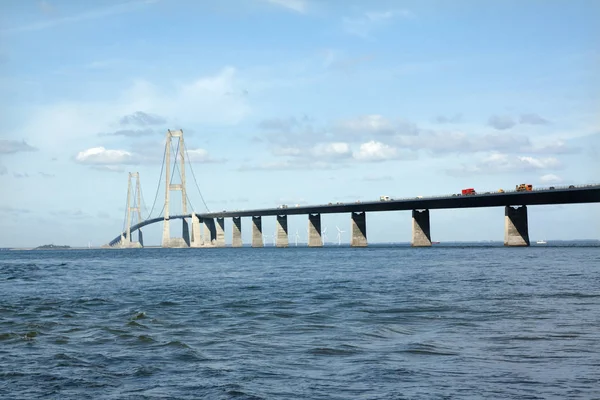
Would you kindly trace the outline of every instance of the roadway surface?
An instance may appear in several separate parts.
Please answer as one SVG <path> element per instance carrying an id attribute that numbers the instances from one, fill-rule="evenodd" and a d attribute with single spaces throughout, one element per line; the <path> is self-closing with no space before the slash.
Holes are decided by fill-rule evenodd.
<path id="1" fill-rule="evenodd" d="M 329 204 L 323 205 L 291 206 L 284 208 L 272 208 L 248 210 L 225 211 L 197 214 L 199 218 L 218 218 L 289 215 L 364 212 L 397 211 L 419 209 L 444 209 L 490 207 L 534 205 L 575 204 L 600 202 L 600 185 L 586 185 L 570 188 L 540 189 L 528 192 L 489 192 L 471 195 L 451 195 L 435 197 L 394 199 L 387 201 L 379 201 Z M 164 217 L 158 217 L 141 222 L 131 227 L 131 232 L 153 223 L 162 221 Z M 171 219 L 191 218 L 191 214 L 170 216 Z M 109 243 L 112 246 L 120 241 L 120 235 Z"/>

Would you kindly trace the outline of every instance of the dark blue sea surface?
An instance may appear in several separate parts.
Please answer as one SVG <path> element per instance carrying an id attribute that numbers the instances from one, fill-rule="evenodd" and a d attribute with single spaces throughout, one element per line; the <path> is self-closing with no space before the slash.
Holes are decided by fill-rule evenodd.
<path id="1" fill-rule="evenodd" d="M 408 247 L 336 248 L 289 248 L 0 251 L 0 399 L 200 399 L 567 399 L 600 399 L 600 247 L 440 247 L 413 249 Z"/>

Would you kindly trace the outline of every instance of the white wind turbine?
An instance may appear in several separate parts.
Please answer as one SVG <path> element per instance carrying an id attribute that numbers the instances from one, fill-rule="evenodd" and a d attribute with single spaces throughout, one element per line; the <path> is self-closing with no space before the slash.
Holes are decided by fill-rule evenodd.
<path id="1" fill-rule="evenodd" d="M 322 244 L 325 245 L 325 243 L 327 236 L 326 234 L 327 228 L 326 226 L 322 232 Z"/>
<path id="2" fill-rule="evenodd" d="M 263 235 L 263 246 L 266 246 L 267 244 L 267 240 L 269 236 L 270 235 L 264 234 Z"/>
<path id="3" fill-rule="evenodd" d="M 296 232 L 295 239 L 295 245 L 297 248 L 298 243 L 299 235 L 298 229 Z"/>
<path id="4" fill-rule="evenodd" d="M 346 231 L 340 230 L 340 228 L 336 226 L 338 232 L 337 236 L 338 242 L 338 246 L 342 245 L 341 244 L 341 234 L 345 232 Z"/>
<path id="5" fill-rule="evenodd" d="M 275 248 L 276 244 L 277 234 L 277 230 L 275 230 L 273 236 L 273 245 Z"/>

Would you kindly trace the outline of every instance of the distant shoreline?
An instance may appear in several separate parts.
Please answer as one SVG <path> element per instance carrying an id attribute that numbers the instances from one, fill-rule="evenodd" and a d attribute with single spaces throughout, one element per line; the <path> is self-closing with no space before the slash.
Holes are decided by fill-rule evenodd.
<path id="1" fill-rule="evenodd" d="M 97 247 L 74 247 L 68 246 L 62 247 L 58 246 L 52 247 L 0 247 L 0 251 L 22 251 L 43 250 L 47 251 L 56 250 L 110 250 L 121 249 L 117 247 L 109 247 L 105 245 Z M 546 244 L 538 244 L 532 241 L 530 247 L 560 247 L 564 247 L 570 244 L 583 245 L 600 246 L 600 239 L 561 240 L 554 240 L 548 239 Z M 504 241 L 450 241 L 433 244 L 432 248 L 440 247 L 473 246 L 478 247 L 491 246 L 502 246 Z M 374 243 L 369 243 L 369 247 L 396 246 L 410 246 L 410 242 L 378 242 Z M 345 243 L 340 246 L 336 243 L 332 242 L 328 242 L 322 247 L 350 247 L 349 243 Z M 307 247 L 307 243 L 298 243 L 298 246 L 291 244 L 287 247 L 291 248 L 296 247 Z M 143 246 L 147 249 L 154 248 L 163 248 L 159 245 Z M 242 247 L 252 247 L 248 243 Z M 275 247 L 266 244 L 265 248 Z M 231 248 L 231 245 L 228 245 L 224 248 Z"/>

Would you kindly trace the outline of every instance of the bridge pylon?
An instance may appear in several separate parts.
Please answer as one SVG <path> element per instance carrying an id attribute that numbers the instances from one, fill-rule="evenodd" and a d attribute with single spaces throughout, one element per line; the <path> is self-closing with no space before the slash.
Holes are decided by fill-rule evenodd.
<path id="1" fill-rule="evenodd" d="M 170 233 L 170 216 L 169 212 L 170 200 L 170 191 L 181 191 L 182 203 L 182 212 L 185 216 L 188 212 L 187 207 L 186 178 L 185 177 L 185 160 L 184 156 L 185 152 L 183 133 L 181 129 L 176 131 L 167 130 L 166 140 L 165 161 L 165 178 L 166 182 L 163 230 L 162 241 L 162 247 L 171 248 L 190 247 L 190 237 L 188 223 L 185 219 L 182 219 L 182 237 L 176 238 L 171 238 Z M 174 138 L 177 140 L 177 147 L 173 169 L 177 169 L 177 162 L 179 162 L 179 168 L 181 183 L 171 183 L 171 146 Z"/>
<path id="2" fill-rule="evenodd" d="M 143 247 L 143 237 L 141 229 L 138 232 L 138 242 L 131 241 L 131 223 L 132 211 L 137 213 L 137 217 L 138 223 L 142 222 L 141 211 L 141 190 L 139 172 L 129 172 L 128 183 L 126 213 L 126 227 L 125 231 L 121 236 L 119 247 L 126 248 L 136 248 Z M 135 188 L 132 192 L 132 181 L 135 177 Z M 133 206 L 132 204 L 132 197 L 136 197 Z"/>

